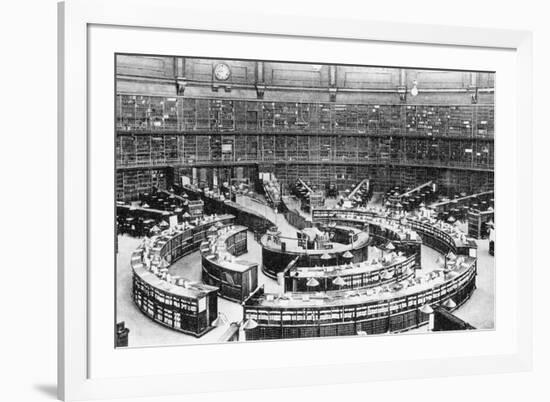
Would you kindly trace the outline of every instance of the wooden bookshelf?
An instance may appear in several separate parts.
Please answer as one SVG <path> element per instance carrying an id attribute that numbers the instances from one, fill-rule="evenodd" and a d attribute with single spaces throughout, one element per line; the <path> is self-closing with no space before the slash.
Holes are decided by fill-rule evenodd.
<path id="1" fill-rule="evenodd" d="M 259 324 L 256 328 L 247 332 L 247 339 L 272 339 L 355 335 L 360 331 L 372 334 L 404 331 L 427 323 L 428 315 L 421 312 L 420 308 L 425 304 L 437 306 L 452 298 L 458 307 L 470 297 L 475 288 L 477 261 L 475 254 L 476 245 L 457 233 L 450 225 L 427 218 L 420 218 L 414 215 L 398 215 L 382 209 L 363 208 L 351 210 L 334 208 L 314 210 L 312 214 L 314 224 L 324 224 L 344 222 L 364 228 L 368 226 L 369 238 L 385 242 L 389 240 L 399 246 L 405 243 L 415 243 L 416 248 L 406 250 L 404 263 L 409 265 L 409 269 L 419 263 L 415 250 L 419 250 L 420 244 L 424 244 L 446 254 L 451 251 L 458 255 L 456 261 L 447 265 L 444 271 L 428 273 L 425 277 L 408 280 L 397 277 L 395 271 L 392 277 L 384 275 L 387 284 L 369 286 L 370 280 L 353 276 L 360 267 L 352 267 L 347 277 L 344 270 L 334 271 L 321 268 L 305 269 L 301 267 L 300 258 L 293 259 L 284 271 L 286 294 L 266 294 L 261 287 L 244 302 L 245 318 L 254 320 Z M 316 278 L 317 282 L 313 290 L 302 282 L 306 279 Z M 335 275 L 344 280 L 337 288 L 330 287 Z M 277 234 L 268 232 L 265 243 L 282 244 L 272 239 Z M 380 273 L 370 278 L 374 284 L 382 279 Z M 364 273 L 370 272 L 363 265 Z"/>
<path id="2" fill-rule="evenodd" d="M 444 222 L 431 218 L 421 218 L 411 214 L 393 217 L 387 210 L 379 210 L 367 208 L 349 210 L 341 209 L 318 209 L 312 211 L 312 220 L 314 224 L 318 223 L 327 224 L 331 222 L 346 225 L 353 225 L 357 227 L 364 227 L 367 223 L 372 235 L 376 234 L 380 229 L 385 231 L 379 236 L 394 241 L 417 241 L 416 237 L 407 236 L 406 231 L 400 232 L 400 228 L 412 230 L 420 235 L 423 243 L 440 252 L 446 254 L 451 251 L 456 254 L 467 255 L 474 254 L 477 247 L 476 243 L 466 237 L 464 233 Z"/>
<path id="3" fill-rule="evenodd" d="M 454 139 L 434 139 L 378 137 L 370 138 L 353 136 L 325 137 L 319 134 L 287 135 L 276 137 L 269 135 L 236 134 L 229 136 L 181 133 L 169 134 L 142 133 L 137 136 L 119 132 L 116 144 L 118 168 L 157 165 L 192 164 L 196 162 L 225 161 L 237 162 L 242 161 L 262 162 L 279 161 L 289 163 L 314 163 L 321 164 L 325 162 L 360 165 L 384 164 L 409 166 L 422 165 L 444 168 L 482 169 L 491 170 L 494 163 L 493 141 L 484 139 L 462 141 Z M 222 152 L 222 144 L 232 144 L 233 152 Z"/>
<path id="4" fill-rule="evenodd" d="M 311 292 L 312 288 L 308 287 L 307 283 L 310 278 L 315 278 L 320 284 L 312 290 L 319 292 L 323 292 L 338 291 L 346 289 L 357 289 L 370 288 L 408 279 L 414 276 L 416 265 L 416 255 L 414 254 L 407 257 L 403 256 L 389 262 L 383 262 L 379 264 L 370 264 L 365 262 L 324 267 L 293 267 L 289 270 L 284 272 L 284 288 L 286 292 L 291 292 L 295 293 L 304 292 Z M 334 283 L 335 278 L 341 278 L 344 283 L 340 285 Z"/>
<path id="5" fill-rule="evenodd" d="M 244 318 L 256 321 L 259 326 L 247 332 L 247 340 L 296 338 L 357 335 L 358 331 L 363 331 L 369 334 L 379 334 L 389 332 L 399 332 L 426 324 L 429 316 L 421 312 L 420 308 L 425 304 L 438 305 L 451 298 L 459 306 L 468 300 L 475 288 L 476 266 L 476 258 L 466 258 L 462 266 L 451 275 L 444 275 L 423 284 L 415 284 L 405 288 L 390 288 L 382 293 L 373 293 L 368 289 L 351 291 L 336 291 L 319 295 L 309 294 L 305 296 L 299 293 L 286 293 L 281 296 L 274 294 L 265 294 L 262 288 L 257 291 L 244 303 Z"/>
<path id="6" fill-rule="evenodd" d="M 301 176 L 322 191 L 327 184 L 337 186 L 338 191 L 343 191 L 365 177 L 370 177 L 375 188 L 382 191 L 398 183 L 414 186 L 422 181 L 435 180 L 450 192 L 459 191 L 473 192 L 491 188 L 493 184 L 494 148 L 494 109 L 492 105 L 395 105 L 373 104 L 339 104 L 276 102 L 245 100 L 119 95 L 117 101 L 116 169 L 164 169 L 219 163 L 246 164 L 277 163 L 275 169 L 284 188 Z M 117 188 L 117 199 L 129 200 L 141 190 L 132 187 L 130 178 L 123 178 Z M 223 145 L 229 145 L 230 152 L 222 152 Z"/>
<path id="7" fill-rule="evenodd" d="M 132 294 L 134 302 L 141 312 L 156 322 L 166 327 L 198 337 L 203 335 L 213 329 L 212 322 L 217 316 L 218 309 L 217 300 L 217 288 L 209 285 L 195 283 L 179 277 L 170 277 L 167 268 L 162 268 L 161 261 L 165 261 L 172 264 L 184 255 L 198 248 L 206 238 L 206 232 L 211 226 L 221 222 L 227 222 L 233 217 L 223 216 L 215 218 L 204 219 L 195 226 L 180 230 L 167 231 L 153 240 L 151 246 L 138 248 L 131 256 L 131 265 L 133 272 Z"/>
<path id="8" fill-rule="evenodd" d="M 310 133 L 314 132 L 331 133 L 350 133 L 389 136 L 400 135 L 438 137 L 478 137 L 489 138 L 494 135 L 494 106 L 486 104 L 458 105 L 399 105 L 377 104 L 333 104 L 294 102 L 275 102 L 255 100 L 212 99 L 181 97 L 170 98 L 164 97 L 127 95 L 119 94 L 117 98 L 117 129 L 122 131 L 145 130 L 206 130 L 213 132 L 234 131 L 238 128 L 239 132 L 278 132 Z"/>
<path id="9" fill-rule="evenodd" d="M 482 239 L 488 237 L 488 231 L 487 224 L 490 220 L 494 222 L 494 211 L 481 211 L 477 209 L 473 209 L 468 211 L 468 235 L 473 238 L 478 239 Z"/>

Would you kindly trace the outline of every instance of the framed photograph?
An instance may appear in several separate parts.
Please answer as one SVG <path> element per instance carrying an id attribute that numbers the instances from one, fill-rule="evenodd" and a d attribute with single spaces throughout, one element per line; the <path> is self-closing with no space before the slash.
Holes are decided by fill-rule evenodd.
<path id="1" fill-rule="evenodd" d="M 185 393 L 527 370 L 531 368 L 531 34 L 527 32 L 345 20 L 322 20 L 301 16 L 216 15 L 196 6 L 191 10 L 175 1 L 131 1 L 106 1 L 73 0 L 59 4 L 59 183 L 59 397 L 66 400 L 167 395 Z"/>

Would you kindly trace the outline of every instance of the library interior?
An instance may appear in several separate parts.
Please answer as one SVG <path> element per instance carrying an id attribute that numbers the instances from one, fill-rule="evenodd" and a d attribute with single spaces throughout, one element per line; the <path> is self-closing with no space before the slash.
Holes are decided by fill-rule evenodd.
<path id="1" fill-rule="evenodd" d="M 302 63 L 295 62 L 117 54 L 115 70 L 115 164 L 116 318 L 113 329 L 116 348 L 346 336 L 489 330 L 495 327 L 494 73 L 485 71 L 439 70 L 411 68 Z"/>

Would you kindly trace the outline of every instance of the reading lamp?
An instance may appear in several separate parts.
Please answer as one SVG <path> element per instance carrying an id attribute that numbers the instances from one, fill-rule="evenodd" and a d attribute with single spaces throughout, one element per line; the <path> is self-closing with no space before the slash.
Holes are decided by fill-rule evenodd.
<path id="1" fill-rule="evenodd" d="M 338 276 L 334 279 L 333 279 L 332 283 L 337 286 L 344 286 L 345 284 L 345 283 L 344 279 L 339 276 Z"/>
<path id="2" fill-rule="evenodd" d="M 456 307 L 457 306 L 453 299 L 449 298 L 442 305 L 448 309 L 452 309 Z"/>
<path id="3" fill-rule="evenodd" d="M 311 287 L 315 287 L 319 286 L 319 281 L 314 278 L 311 278 L 307 281 L 306 286 Z"/>
<path id="4" fill-rule="evenodd" d="M 245 330 L 250 330 L 256 328 L 258 325 L 258 323 L 254 320 L 250 318 L 251 319 L 247 319 L 242 325 L 242 329 Z"/>
<path id="5" fill-rule="evenodd" d="M 212 323 L 213 326 L 217 327 L 221 327 L 227 324 L 228 324 L 228 320 L 224 313 L 219 312 L 217 317 Z"/>

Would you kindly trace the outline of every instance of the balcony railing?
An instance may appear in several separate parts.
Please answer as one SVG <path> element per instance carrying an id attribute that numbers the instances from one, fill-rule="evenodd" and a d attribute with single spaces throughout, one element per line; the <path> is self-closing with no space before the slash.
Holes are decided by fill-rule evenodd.
<path id="1" fill-rule="evenodd" d="M 293 159 L 281 160 L 276 161 L 276 163 L 298 164 L 320 164 L 324 163 L 348 165 L 381 165 L 404 166 L 410 166 L 465 169 L 484 170 L 493 170 L 493 164 L 489 164 L 476 161 L 444 161 L 437 159 L 386 158 L 382 157 L 374 157 L 361 160 L 341 157 L 337 158 L 318 160 Z M 253 163 L 274 162 L 270 160 L 254 159 L 247 159 L 241 158 L 230 160 L 191 160 L 159 158 L 123 159 L 117 158 L 116 164 L 117 168 L 152 167 L 183 166 L 206 166 L 240 165 Z"/>

